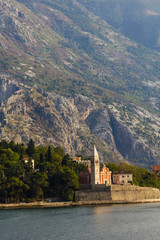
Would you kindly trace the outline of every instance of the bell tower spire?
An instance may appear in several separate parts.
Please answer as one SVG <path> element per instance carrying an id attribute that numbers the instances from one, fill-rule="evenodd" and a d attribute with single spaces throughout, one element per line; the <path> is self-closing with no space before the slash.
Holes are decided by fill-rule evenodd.
<path id="1" fill-rule="evenodd" d="M 95 145 L 94 144 L 93 155 L 92 153 L 91 164 L 91 184 L 100 184 L 100 171 L 99 156 L 97 150 Z"/>

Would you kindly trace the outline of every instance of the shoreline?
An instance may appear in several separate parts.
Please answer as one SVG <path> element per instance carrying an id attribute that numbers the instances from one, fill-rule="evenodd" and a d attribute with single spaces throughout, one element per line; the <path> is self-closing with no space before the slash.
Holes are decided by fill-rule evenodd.
<path id="1" fill-rule="evenodd" d="M 115 200 L 117 201 L 112 200 L 108 201 L 88 201 L 70 202 L 54 202 L 48 203 L 44 202 L 40 202 L 22 203 L 18 203 L 4 204 L 0 204 L 0 210 L 7 209 L 21 209 L 44 208 L 53 208 L 68 207 L 83 206 L 96 205 L 100 205 L 117 204 L 134 204 L 151 203 L 160 203 L 160 199 L 142 199 L 144 200 L 126 201 L 121 201 Z"/>

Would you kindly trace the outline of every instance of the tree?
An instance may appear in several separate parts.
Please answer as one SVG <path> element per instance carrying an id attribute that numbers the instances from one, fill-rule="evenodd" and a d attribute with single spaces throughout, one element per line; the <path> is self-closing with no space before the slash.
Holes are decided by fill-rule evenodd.
<path id="1" fill-rule="evenodd" d="M 44 195 L 43 188 L 47 188 L 49 184 L 48 183 L 48 177 L 46 173 L 43 173 L 37 172 L 33 174 L 32 178 L 32 182 L 33 198 L 34 196 L 37 200 L 39 199 L 43 199 Z"/>
<path id="2" fill-rule="evenodd" d="M 29 189 L 29 186 L 26 184 L 21 180 L 19 179 L 21 178 L 15 177 L 14 176 L 12 177 L 8 180 L 9 194 L 10 200 L 13 202 L 20 202 L 22 198 L 23 194 L 23 191 L 25 191 Z"/>
<path id="3" fill-rule="evenodd" d="M 62 165 L 68 166 L 68 165 L 71 160 L 71 156 L 70 158 L 69 154 L 67 154 L 63 157 L 62 161 Z"/>
<path id="4" fill-rule="evenodd" d="M 106 167 L 110 169 L 109 170 L 113 173 L 120 170 L 120 168 L 117 164 L 110 162 L 106 164 Z"/>
<path id="5" fill-rule="evenodd" d="M 51 162 L 52 162 L 53 158 L 52 156 L 51 145 L 50 147 L 49 145 L 48 150 L 46 154 L 46 161 Z"/>
<path id="6" fill-rule="evenodd" d="M 60 147 L 56 147 L 55 149 L 54 147 L 54 152 L 63 158 L 65 154 L 64 150 Z"/>
<path id="7" fill-rule="evenodd" d="M 79 189 L 79 181 L 78 177 L 73 170 L 72 170 L 68 167 L 63 167 L 63 171 L 61 173 L 61 190 L 60 194 L 63 199 L 68 201 L 72 201 L 74 197 L 74 191 L 78 189 Z"/>
<path id="8" fill-rule="evenodd" d="M 31 138 L 28 144 L 27 150 L 26 151 L 28 155 L 28 156 L 33 157 L 33 156 L 35 153 L 35 145 L 33 140 Z"/>
<path id="9" fill-rule="evenodd" d="M 45 161 L 44 154 L 42 153 L 40 153 L 39 167 L 39 169 L 40 172 L 45 172 L 47 167 Z"/>

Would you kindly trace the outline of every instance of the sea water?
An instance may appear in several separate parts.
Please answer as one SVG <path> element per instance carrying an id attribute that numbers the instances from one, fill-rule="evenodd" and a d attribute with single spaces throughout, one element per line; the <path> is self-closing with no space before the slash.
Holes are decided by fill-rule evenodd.
<path id="1" fill-rule="evenodd" d="M 39 209 L 4 210 L 0 210 L 0 240 L 73 240 L 139 240 L 160 240 L 160 204 L 155 203 L 153 204 L 111 205 L 99 206 L 75 207 Z"/>

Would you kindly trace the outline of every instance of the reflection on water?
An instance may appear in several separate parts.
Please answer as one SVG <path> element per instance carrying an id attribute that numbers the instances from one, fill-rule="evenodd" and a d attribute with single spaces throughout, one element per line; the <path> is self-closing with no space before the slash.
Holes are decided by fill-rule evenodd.
<path id="1" fill-rule="evenodd" d="M 108 213 L 112 213 L 112 212 L 114 208 L 115 207 L 111 206 L 107 205 L 109 206 L 102 206 L 94 207 L 94 213 L 95 215 L 99 215 Z"/>
<path id="2" fill-rule="evenodd" d="M 139 204 L 135 205 L 112 205 L 102 206 L 80 207 L 63 208 L 43 209 L 10 210 L 0 210 L 0 240 L 52 240 L 56 239 L 61 240 L 69 240 L 73 239 L 80 240 L 119 240 L 123 239 L 128 240 L 136 239 L 139 240 L 143 239 L 148 240 L 158 240 L 159 236 L 160 216 L 159 217 L 160 204 L 144 204 L 142 205 Z"/>

